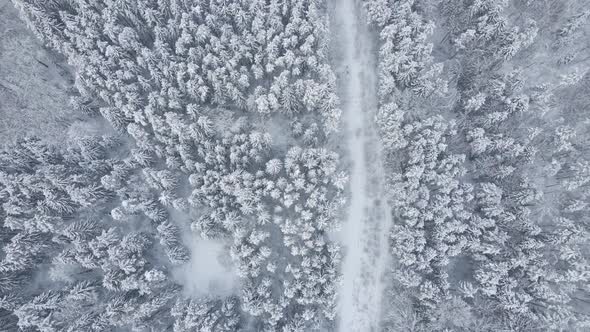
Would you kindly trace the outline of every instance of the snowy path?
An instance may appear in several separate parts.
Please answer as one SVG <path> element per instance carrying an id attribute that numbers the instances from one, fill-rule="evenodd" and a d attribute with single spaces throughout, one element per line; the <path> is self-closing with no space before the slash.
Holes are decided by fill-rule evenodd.
<path id="1" fill-rule="evenodd" d="M 376 332 L 379 327 L 381 302 L 383 290 L 382 279 L 387 263 L 387 236 L 389 223 L 383 201 L 382 186 L 384 182 L 377 134 L 373 122 L 377 106 L 377 82 L 375 60 L 377 53 L 360 4 L 359 0 L 335 0 L 331 11 L 334 65 L 339 76 L 341 100 L 346 128 L 347 144 L 352 165 L 350 169 L 350 185 L 351 195 L 348 207 L 348 217 L 339 236 L 345 255 L 342 267 L 342 284 L 340 289 L 338 331 Z"/>

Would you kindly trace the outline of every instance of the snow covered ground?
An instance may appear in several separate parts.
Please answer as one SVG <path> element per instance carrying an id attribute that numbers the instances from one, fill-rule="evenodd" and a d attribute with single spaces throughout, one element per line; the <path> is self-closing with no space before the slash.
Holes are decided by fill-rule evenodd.
<path id="1" fill-rule="evenodd" d="M 190 250 L 190 260 L 180 266 L 175 267 L 173 273 L 176 282 L 183 286 L 184 295 L 188 297 L 196 299 L 205 296 L 216 298 L 228 296 L 239 293 L 239 278 L 236 270 L 231 261 L 228 243 L 221 239 L 208 239 L 201 237 L 198 233 L 191 231 L 189 227 L 191 220 L 190 215 L 171 209 L 169 211 L 171 218 L 181 230 L 181 237 L 182 241 Z"/>
<path id="2" fill-rule="evenodd" d="M 229 256 L 228 249 L 223 242 L 209 239 L 202 239 L 193 233 L 190 242 L 191 260 L 186 264 L 182 266 L 175 271 L 175 276 L 178 282 L 184 286 L 185 295 L 194 298 L 198 298 L 202 296 L 221 297 L 228 296 L 237 292 L 238 286 L 238 277 L 231 264 Z"/>
<path id="3" fill-rule="evenodd" d="M 73 78 L 68 68 L 57 55 L 43 47 L 42 43 L 38 40 L 19 17 L 18 12 L 9 1 L 0 1 L 0 141 L 11 142 L 24 135 L 35 135 L 53 142 L 63 142 L 68 126 L 80 117 L 69 105 L 68 90 L 72 88 Z"/>
<path id="4" fill-rule="evenodd" d="M 357 0 L 339 0 L 332 9 L 332 24 L 334 64 L 341 81 L 340 90 L 349 156 L 352 165 L 350 169 L 350 189 L 351 195 L 348 207 L 348 216 L 338 237 L 344 248 L 344 260 L 342 268 L 342 282 L 340 291 L 338 331 L 375 331 L 379 329 L 381 297 L 383 290 L 382 280 L 387 264 L 387 236 L 389 223 L 387 209 L 382 195 L 383 171 L 381 165 L 379 142 L 373 120 L 377 107 L 377 81 L 375 64 L 377 52 L 374 48 L 373 37 L 362 14 L 362 7 Z"/>

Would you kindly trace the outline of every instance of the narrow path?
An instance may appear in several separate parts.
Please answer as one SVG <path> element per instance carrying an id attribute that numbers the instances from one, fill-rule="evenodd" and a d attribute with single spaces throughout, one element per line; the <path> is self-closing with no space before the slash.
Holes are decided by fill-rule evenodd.
<path id="1" fill-rule="evenodd" d="M 342 331 L 369 332 L 378 330 L 381 315 L 380 308 L 383 290 L 382 280 L 387 264 L 387 233 L 390 224 L 384 198 L 382 186 L 384 182 L 381 164 L 379 139 L 373 122 L 377 108 L 377 82 L 375 61 L 378 53 L 373 44 L 373 40 L 359 0 L 334 0 L 331 11 L 334 67 L 340 78 L 339 88 L 346 129 L 348 152 L 351 163 L 349 184 L 351 195 L 348 207 L 348 217 L 338 238 L 344 248 L 344 261 L 342 267 L 342 283 L 340 288 L 338 330 Z"/>

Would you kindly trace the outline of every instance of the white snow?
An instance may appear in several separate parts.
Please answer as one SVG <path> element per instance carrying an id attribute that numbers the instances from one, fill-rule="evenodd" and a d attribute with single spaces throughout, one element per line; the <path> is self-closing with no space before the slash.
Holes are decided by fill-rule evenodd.
<path id="1" fill-rule="evenodd" d="M 339 331 L 374 331 L 379 330 L 381 297 L 384 290 L 382 281 L 387 263 L 387 236 L 390 223 L 382 192 L 383 172 L 381 165 L 379 142 L 373 122 L 377 107 L 376 95 L 377 83 L 375 61 L 374 57 L 378 53 L 373 48 L 372 36 L 367 25 L 367 21 L 362 16 L 362 7 L 356 0 L 338 0 L 332 11 L 332 27 L 335 40 L 333 53 L 336 70 L 340 77 L 341 85 L 340 89 L 342 106 L 346 128 L 347 144 L 352 164 L 350 171 L 350 187 L 351 195 L 348 208 L 348 217 L 338 237 L 344 248 L 344 261 L 342 267 L 342 282 L 339 294 L 339 319 L 337 323 Z"/>
<path id="2" fill-rule="evenodd" d="M 37 39 L 18 16 L 18 12 L 9 1 L 0 1 L 0 142 L 7 143 L 16 141 L 19 137 L 28 136 L 36 136 L 43 139 L 52 144 L 61 144 L 65 140 L 68 124 L 85 117 L 76 112 L 69 104 L 68 89 L 72 89 L 73 81 L 73 76 L 64 60 L 43 47 L 42 43 Z"/>
<path id="3" fill-rule="evenodd" d="M 215 240 L 201 238 L 195 234 L 191 234 L 192 238 L 189 242 L 189 247 L 191 254 L 191 260 L 186 264 L 176 270 L 174 274 L 176 279 L 183 285 L 183 289 L 186 295 L 196 298 L 204 296 L 217 296 L 221 297 L 229 295 L 235 292 L 238 286 L 238 277 L 230 262 L 228 249 L 223 242 Z"/>

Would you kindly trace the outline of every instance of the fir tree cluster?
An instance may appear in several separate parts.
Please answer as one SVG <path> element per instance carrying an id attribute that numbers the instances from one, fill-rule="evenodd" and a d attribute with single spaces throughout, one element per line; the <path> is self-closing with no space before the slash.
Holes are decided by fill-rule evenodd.
<path id="1" fill-rule="evenodd" d="M 340 170 L 338 154 L 325 148 L 326 139 L 341 126 L 334 76 L 328 63 L 326 5 L 321 1 L 221 1 L 157 0 L 150 1 L 18 0 L 13 2 L 35 33 L 50 46 L 64 54 L 76 71 L 78 94 L 72 101 L 76 108 L 90 115 L 104 117 L 116 131 L 112 136 L 96 137 L 89 134 L 72 148 L 53 148 L 33 138 L 4 148 L 0 188 L 5 235 L 2 266 L 3 322 L 7 329 L 17 328 L 46 331 L 102 331 L 118 329 L 172 331 L 234 331 L 239 330 L 298 331 L 326 328 L 334 318 L 340 249 L 326 234 L 335 227 L 343 204 L 346 174 Z M 226 242 L 242 283 L 238 294 L 222 297 L 186 297 L 171 270 L 189 260 L 190 256 L 180 233 L 189 229 L 199 236 Z M 274 144 L 272 136 L 256 123 L 284 117 L 292 122 L 287 147 Z M 174 215 L 188 216 L 190 224 L 179 224 Z"/>
<path id="2" fill-rule="evenodd" d="M 394 260 L 390 277 L 390 292 L 383 327 L 392 331 L 536 331 L 540 330 L 583 331 L 590 327 L 588 247 L 589 243 L 587 153 L 583 152 L 588 126 L 588 99 L 579 95 L 588 88 L 588 60 L 582 48 L 587 47 L 588 13 L 581 2 L 480 0 L 462 1 L 366 0 L 365 5 L 371 23 L 379 32 L 380 109 L 376 119 L 387 155 L 384 162 L 389 172 L 388 192 L 393 222 L 390 245 Z"/>

